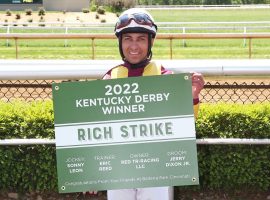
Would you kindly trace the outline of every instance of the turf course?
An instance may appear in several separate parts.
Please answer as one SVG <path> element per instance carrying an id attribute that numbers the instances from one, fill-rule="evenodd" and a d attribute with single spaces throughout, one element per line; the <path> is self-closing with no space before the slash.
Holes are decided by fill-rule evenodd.
<path id="1" fill-rule="evenodd" d="M 150 12 L 156 20 L 156 22 L 226 22 L 269 21 L 270 17 L 269 9 L 217 9 L 193 10 L 183 9 L 181 10 L 150 10 Z M 201 59 L 236 58 L 248 58 L 248 40 L 245 44 L 243 39 L 221 39 L 219 40 L 209 39 L 207 40 L 173 40 L 173 59 Z M 18 42 L 19 46 L 19 59 L 91 59 L 92 55 L 91 40 L 35 40 L 22 40 Z M 117 41 L 109 40 L 95 40 L 95 59 L 120 59 L 118 52 Z M 270 39 L 257 39 L 252 41 L 252 58 L 270 58 Z M 170 59 L 169 41 L 163 40 L 156 40 L 153 50 L 155 59 Z M 0 42 L 0 59 L 15 59 L 15 52 L 14 41 L 10 40 L 8 42 L 9 46 L 7 48 L 7 41 L 2 39 Z M 215 32 L 244 32 L 240 29 L 218 30 L 207 29 L 201 30 L 193 30 L 187 29 L 186 33 Z M 247 32 L 270 32 L 270 28 L 261 29 L 249 29 Z M 11 32 L 16 32 L 37 33 L 37 30 L 17 30 L 13 27 Z M 182 32 L 182 29 L 176 30 L 169 30 L 165 28 L 158 31 L 161 32 Z M 188 27 L 211 26 L 218 26 L 216 25 L 211 25 L 193 24 Z M 54 31 L 46 29 L 38 32 L 63 32 L 63 30 Z M 5 27 L 0 27 L 0 33 L 6 32 Z M 72 31 L 73 32 L 86 32 L 82 30 Z M 218 25 L 224 27 L 229 25 Z"/>

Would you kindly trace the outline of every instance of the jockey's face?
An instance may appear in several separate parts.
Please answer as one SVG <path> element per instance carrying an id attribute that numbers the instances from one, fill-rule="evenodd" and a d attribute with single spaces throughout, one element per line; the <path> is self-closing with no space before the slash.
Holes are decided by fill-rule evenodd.
<path id="1" fill-rule="evenodd" d="M 122 36 L 122 49 L 125 59 L 126 60 L 130 63 L 132 64 L 136 64 L 146 59 L 147 58 L 148 48 L 148 34 L 146 33 L 124 33 Z"/>

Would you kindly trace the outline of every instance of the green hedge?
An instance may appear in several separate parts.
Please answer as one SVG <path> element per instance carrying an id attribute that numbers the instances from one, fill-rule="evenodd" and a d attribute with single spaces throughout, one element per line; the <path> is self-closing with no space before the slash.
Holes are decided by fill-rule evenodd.
<path id="1" fill-rule="evenodd" d="M 270 149 L 269 145 L 198 145 L 198 153 L 200 180 L 201 188 L 210 189 L 229 189 L 254 188 L 266 190 L 270 189 Z M 0 190 L 17 191 L 30 191 L 34 190 L 43 191 L 57 191 L 57 179 L 56 168 L 55 147 L 52 145 L 31 145 L 27 146 L 0 146 Z M 268 138 L 270 134 L 270 103 L 266 104 L 248 105 L 226 104 L 209 104 L 201 105 L 200 113 L 196 123 L 197 138 Z M 0 139 L 21 138 L 54 138 L 53 115 L 52 104 L 51 100 L 46 102 L 34 102 L 30 103 L 18 102 L 8 103 L 0 102 Z"/>
<path id="2" fill-rule="evenodd" d="M 50 190 L 56 191 L 57 185 L 56 162 L 55 147 L 52 145 L 35 145 L 31 146 L 0 146 L 0 190 L 17 191 L 47 190 L 52 191 Z M 6 103 L 0 102 L 0 139 L 21 138 L 54 138 L 53 113 L 51 101 L 43 103 L 39 102 L 28 103 L 20 102 Z"/>
<path id="3" fill-rule="evenodd" d="M 270 189 L 270 149 L 269 145 L 198 145 L 198 153 L 200 180 L 200 184 L 204 187 L 212 189 L 220 188 L 227 189 L 241 189 L 242 187 L 255 188 L 259 188 L 265 190 Z M 200 112 L 196 124 L 197 138 L 269 138 L 270 134 L 270 103 L 266 104 L 243 105 L 235 104 L 214 104 L 201 106 Z"/>

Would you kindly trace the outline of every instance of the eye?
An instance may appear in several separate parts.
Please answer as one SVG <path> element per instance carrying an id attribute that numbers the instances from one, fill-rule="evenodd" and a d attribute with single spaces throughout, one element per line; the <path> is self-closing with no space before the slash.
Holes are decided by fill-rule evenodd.
<path id="1" fill-rule="evenodd" d="M 148 39 L 146 38 L 148 37 L 143 36 L 139 37 L 140 42 L 141 41 L 144 41 Z"/>
<path id="2" fill-rule="evenodd" d="M 125 41 L 129 41 L 131 37 L 128 36 L 124 36 L 123 39 Z"/>

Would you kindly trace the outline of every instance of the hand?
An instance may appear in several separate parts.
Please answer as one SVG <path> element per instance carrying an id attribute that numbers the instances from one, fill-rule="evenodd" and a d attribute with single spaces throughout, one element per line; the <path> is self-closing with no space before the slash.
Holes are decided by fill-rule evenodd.
<path id="1" fill-rule="evenodd" d="M 204 79 L 202 75 L 202 74 L 194 72 L 192 74 L 192 91 L 193 99 L 195 99 L 199 98 L 199 95 L 204 86 Z"/>

